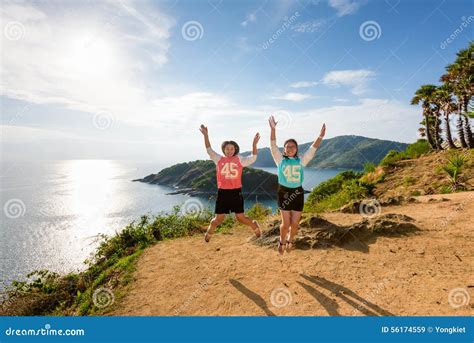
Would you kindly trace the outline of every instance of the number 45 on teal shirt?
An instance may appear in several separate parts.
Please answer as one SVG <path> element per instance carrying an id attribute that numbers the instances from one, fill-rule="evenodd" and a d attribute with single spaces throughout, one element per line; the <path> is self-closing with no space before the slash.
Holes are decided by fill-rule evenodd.
<path id="1" fill-rule="evenodd" d="M 278 167 L 278 180 L 279 184 L 285 187 L 290 188 L 296 188 L 302 186 L 304 178 L 303 166 L 299 158 L 283 158 Z"/>

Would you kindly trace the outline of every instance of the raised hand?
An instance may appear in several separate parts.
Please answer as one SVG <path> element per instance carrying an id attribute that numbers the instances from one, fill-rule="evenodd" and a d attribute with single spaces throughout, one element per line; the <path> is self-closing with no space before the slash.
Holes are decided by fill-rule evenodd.
<path id="1" fill-rule="evenodd" d="M 276 122 L 274 117 L 275 116 L 271 115 L 268 120 L 269 122 L 269 126 L 270 124 L 271 129 L 275 129 L 278 122 Z"/>
<path id="2" fill-rule="evenodd" d="M 324 122 L 320 132 L 319 138 L 323 138 L 326 132 L 326 126 Z"/>
<path id="3" fill-rule="evenodd" d="M 256 146 L 260 138 L 260 134 L 258 133 L 257 132 L 253 140 L 253 145 Z"/>
<path id="4" fill-rule="evenodd" d="M 204 136 L 207 136 L 208 134 L 208 128 L 202 124 L 201 125 L 199 129 Z"/>

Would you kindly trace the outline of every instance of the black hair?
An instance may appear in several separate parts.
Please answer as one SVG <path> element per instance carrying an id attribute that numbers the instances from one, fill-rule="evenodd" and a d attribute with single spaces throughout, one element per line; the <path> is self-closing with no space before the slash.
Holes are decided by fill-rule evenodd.
<path id="1" fill-rule="evenodd" d="M 234 146 L 235 150 L 233 157 L 234 156 L 238 155 L 238 154 L 240 150 L 239 146 L 236 142 L 231 140 L 232 141 L 224 141 L 221 145 L 221 149 L 224 154 L 225 154 L 225 147 L 230 144 Z"/>
<path id="2" fill-rule="evenodd" d="M 287 143 L 291 142 L 295 144 L 296 146 L 296 152 L 294 158 L 298 158 L 298 144 L 296 140 L 292 138 L 289 138 L 291 139 L 287 139 L 284 143 L 284 145 L 285 147 Z M 287 156 L 283 151 L 283 157 L 285 158 L 289 158 L 289 156 Z"/>

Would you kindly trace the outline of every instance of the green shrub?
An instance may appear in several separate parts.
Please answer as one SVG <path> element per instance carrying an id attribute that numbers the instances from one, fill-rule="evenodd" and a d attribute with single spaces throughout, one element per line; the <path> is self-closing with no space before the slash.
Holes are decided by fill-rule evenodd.
<path id="1" fill-rule="evenodd" d="M 272 214 L 272 209 L 268 207 L 263 206 L 262 204 L 257 202 L 251 207 L 246 211 L 247 216 L 253 219 L 259 220 L 260 219 L 264 218 L 269 215 Z"/>
<path id="2" fill-rule="evenodd" d="M 309 212 L 321 212 L 338 209 L 353 200 L 357 200 L 365 197 L 372 192 L 375 186 L 373 183 L 360 180 L 362 173 L 356 173 L 350 170 L 339 174 L 333 178 L 327 180 L 316 187 L 309 195 L 305 205 L 304 211 Z"/>
<path id="3" fill-rule="evenodd" d="M 407 148 L 403 151 L 399 152 L 395 150 L 390 150 L 380 163 L 381 166 L 393 166 L 397 162 L 401 160 L 418 158 L 420 156 L 430 151 L 431 149 L 428 142 L 424 139 L 420 139 L 415 142 L 407 146 Z"/>
<path id="4" fill-rule="evenodd" d="M 375 171 L 376 167 L 376 165 L 374 163 L 370 162 L 366 162 L 364 165 L 364 172 L 366 173 L 370 173 Z"/>
<path id="5" fill-rule="evenodd" d="M 452 191 L 456 191 L 464 188 L 463 182 L 464 178 L 461 173 L 463 168 L 467 161 L 467 157 L 460 153 L 453 153 L 448 159 L 447 163 L 443 166 L 443 170 L 448 174 L 449 179 L 451 183 L 451 187 Z"/>
<path id="6" fill-rule="evenodd" d="M 309 203 L 314 203 L 332 195 L 338 192 L 342 189 L 343 185 L 346 181 L 360 178 L 363 174 L 349 170 L 340 173 L 334 177 L 323 182 L 313 189 L 309 195 L 307 201 Z"/>
<path id="7" fill-rule="evenodd" d="M 409 186 L 414 184 L 416 181 L 416 179 L 415 178 L 411 176 L 408 176 L 403 179 L 403 183 L 405 186 Z"/>
<path id="8" fill-rule="evenodd" d="M 402 157 L 401 153 L 395 150 L 390 150 L 380 163 L 381 166 L 393 166 L 394 164 L 402 159 Z"/>
<path id="9" fill-rule="evenodd" d="M 439 188 L 439 192 L 442 194 L 446 194 L 454 192 L 453 191 L 450 185 L 443 185 Z"/>
<path id="10" fill-rule="evenodd" d="M 414 143 L 410 144 L 402 153 L 403 159 L 410 159 L 417 158 L 422 155 L 431 151 L 431 148 L 428 142 L 424 139 L 419 139 Z"/>

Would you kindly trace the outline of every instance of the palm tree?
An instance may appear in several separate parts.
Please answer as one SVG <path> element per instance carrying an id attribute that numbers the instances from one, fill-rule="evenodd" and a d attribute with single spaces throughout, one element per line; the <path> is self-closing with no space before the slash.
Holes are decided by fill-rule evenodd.
<path id="1" fill-rule="evenodd" d="M 446 67 L 447 73 L 442 76 L 440 79 L 451 87 L 457 100 L 457 109 L 458 115 L 457 128 L 459 139 L 463 148 L 469 147 L 474 149 L 474 141 L 472 132 L 469 121 L 468 112 L 468 105 L 474 94 L 474 61 L 473 57 L 474 51 L 474 43 L 470 42 L 469 48 L 461 50 L 457 53 L 457 57 L 454 63 L 450 64 Z"/>
<path id="2" fill-rule="evenodd" d="M 457 55 L 456 63 L 460 64 L 463 71 L 462 75 L 463 77 L 461 84 L 464 90 L 463 95 L 464 95 L 462 104 L 463 106 L 463 113 L 464 125 L 466 140 L 470 148 L 474 148 L 474 139 L 469 120 L 471 116 L 469 106 L 474 95 L 474 42 L 471 42 L 468 48 L 460 51 Z"/>
<path id="3" fill-rule="evenodd" d="M 433 98 L 433 95 L 436 89 L 436 85 L 423 85 L 415 92 L 415 96 L 412 98 L 411 103 L 413 105 L 417 105 L 421 102 L 422 104 L 424 120 L 425 127 L 424 132 L 427 138 L 428 142 L 433 149 L 438 149 L 438 144 L 433 140 L 431 123 L 430 119 L 432 118 L 432 110 L 431 106 Z"/>
<path id="4" fill-rule="evenodd" d="M 454 63 L 447 66 L 446 69 L 449 72 L 441 76 L 440 80 L 445 82 L 445 84 L 450 86 L 453 92 L 456 97 L 456 104 L 458 117 L 456 126 L 457 130 L 458 138 L 463 149 L 468 147 L 465 136 L 463 116 L 463 91 L 461 86 L 460 88 L 461 70 L 460 66 Z"/>
<path id="5" fill-rule="evenodd" d="M 454 149 L 456 147 L 453 141 L 450 127 L 449 118 L 450 114 L 455 111 L 455 105 L 453 101 L 452 94 L 452 88 L 447 84 L 438 87 L 437 88 L 434 94 L 434 102 L 439 110 L 443 112 L 446 128 L 445 127 L 446 134 L 446 138 L 450 149 Z"/>

